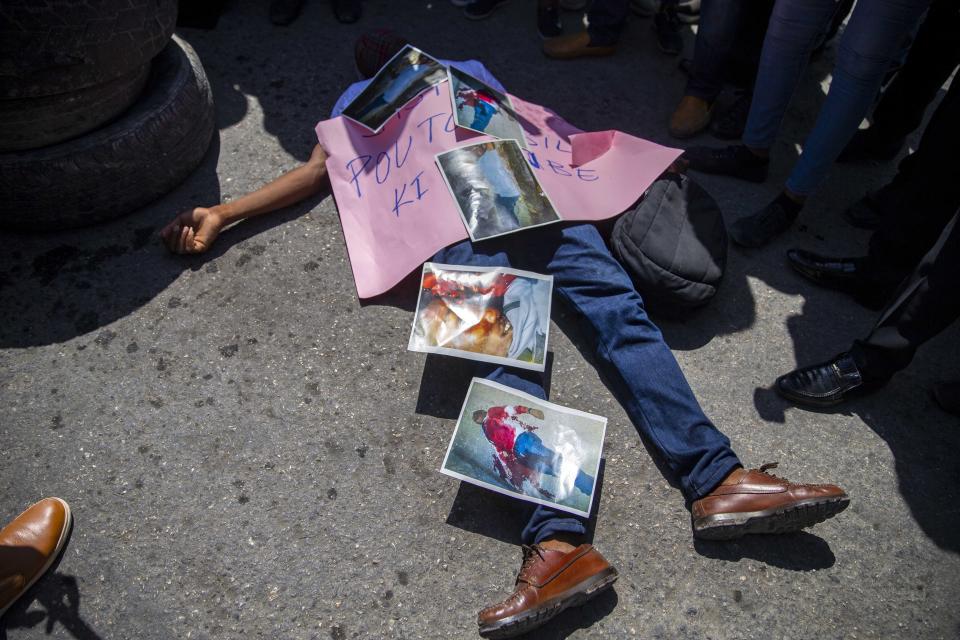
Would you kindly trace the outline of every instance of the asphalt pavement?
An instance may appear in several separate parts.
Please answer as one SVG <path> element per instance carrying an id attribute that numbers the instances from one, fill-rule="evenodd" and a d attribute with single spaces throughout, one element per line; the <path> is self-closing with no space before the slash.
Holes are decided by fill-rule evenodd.
<path id="1" fill-rule="evenodd" d="M 584 130 L 617 129 L 669 145 L 665 122 L 685 87 L 678 60 L 658 52 L 649 20 L 632 18 L 615 57 L 561 62 L 542 56 L 531 3 L 511 2 L 486 21 L 469 22 L 445 0 L 367 3 L 360 24 L 338 25 L 327 3 L 313 2 L 289 28 L 269 25 L 266 2 L 230 2 L 215 31 L 178 30 L 199 52 L 214 88 L 220 130 L 201 167 L 181 186 L 154 204 L 112 223 L 63 233 L 0 235 L 0 524 L 48 494 L 67 499 L 76 517 L 72 538 L 60 564 L 0 620 L 0 638 L 153 639 L 180 638 L 475 638 L 477 610 L 509 593 L 520 559 L 518 539 L 528 508 L 524 505 L 437 473 L 471 374 L 469 362 L 405 351 L 415 295 L 408 286 L 370 304 L 358 302 L 333 199 L 319 198 L 226 231 L 208 255 L 178 258 L 161 247 L 156 232 L 179 210 L 238 197 L 304 162 L 316 140 L 312 129 L 355 76 L 351 43 L 365 29 L 390 26 L 435 57 L 481 60 L 514 94 L 552 108 Z M 892 163 L 874 167 L 837 166 L 792 231 L 760 251 L 731 250 L 721 293 L 707 308 L 661 327 L 703 407 L 749 466 L 778 460 L 782 475 L 801 482 L 839 482 L 852 496 L 847 512 L 804 533 L 712 544 L 693 540 L 683 496 L 662 474 L 591 362 L 569 314 L 557 308 L 552 335 L 551 400 L 609 418 L 602 491 L 593 541 L 622 574 L 614 589 L 546 625 L 534 638 L 956 638 L 960 633 L 960 422 L 934 406 L 928 391 L 936 380 L 960 377 L 957 326 L 935 339 L 881 392 L 825 413 L 794 409 L 768 389 L 778 374 L 832 356 L 868 330 L 876 314 L 841 294 L 817 289 L 790 271 L 783 254 L 793 246 L 846 255 L 862 253 L 869 234 L 844 224 L 841 211 L 894 174 Z M 823 100 L 833 49 L 812 63 L 787 117 L 768 180 L 763 186 L 695 175 L 720 203 L 728 222 L 754 211 L 777 193 Z"/>

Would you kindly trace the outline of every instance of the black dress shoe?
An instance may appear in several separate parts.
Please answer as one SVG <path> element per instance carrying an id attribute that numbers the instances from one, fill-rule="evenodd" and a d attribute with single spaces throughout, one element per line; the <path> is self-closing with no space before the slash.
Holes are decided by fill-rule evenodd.
<path id="1" fill-rule="evenodd" d="M 828 288 L 846 291 L 852 291 L 862 284 L 865 258 L 830 257 L 799 249 L 790 249 L 786 254 L 791 267 L 803 276 L 817 284 Z"/>
<path id="2" fill-rule="evenodd" d="M 699 146 L 688 148 L 680 158 L 686 162 L 689 168 L 694 170 L 712 174 L 726 175 L 753 182 L 764 182 L 767 176 L 769 160 L 755 155 L 745 145 L 733 145 L 721 148 L 714 148 Z"/>
<path id="3" fill-rule="evenodd" d="M 858 303 L 870 309 L 877 310 L 883 307 L 902 278 L 902 274 L 896 274 L 891 268 L 877 269 L 871 266 L 867 258 L 863 257 L 857 258 L 829 257 L 798 249 L 792 249 L 787 252 L 788 263 L 796 272 L 818 285 L 850 294 Z"/>
<path id="4" fill-rule="evenodd" d="M 844 352 L 830 361 L 809 367 L 798 369 L 778 378 L 774 386 L 780 395 L 798 404 L 815 407 L 828 407 L 841 403 L 852 393 L 873 390 L 881 385 L 876 383 L 866 385 L 852 357 Z"/>

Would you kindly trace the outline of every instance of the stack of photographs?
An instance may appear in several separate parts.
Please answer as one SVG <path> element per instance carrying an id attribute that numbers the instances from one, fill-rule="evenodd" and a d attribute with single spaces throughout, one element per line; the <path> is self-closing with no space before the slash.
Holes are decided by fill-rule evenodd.
<path id="1" fill-rule="evenodd" d="M 545 368 L 550 320 L 552 277 L 507 268 L 459 266 L 425 263 L 422 274 L 420 294 L 408 346 L 411 351 L 438 353 L 539 371 Z"/>
<path id="2" fill-rule="evenodd" d="M 447 67 L 437 60 L 413 46 L 407 45 L 385 64 L 356 98 L 343 110 L 342 115 L 376 133 L 380 131 L 385 124 L 401 107 L 427 89 L 447 79 Z"/>
<path id="3" fill-rule="evenodd" d="M 588 518 L 596 488 L 607 418 L 559 406 L 491 381 L 473 378 L 441 468 L 442 473 L 496 492 L 579 515 Z"/>
<path id="4" fill-rule="evenodd" d="M 458 209 L 472 241 L 487 239 L 513 232 L 561 221 L 561 217 L 540 184 L 523 155 L 523 151 L 515 140 L 498 140 L 467 145 L 436 155 L 436 161 Z"/>

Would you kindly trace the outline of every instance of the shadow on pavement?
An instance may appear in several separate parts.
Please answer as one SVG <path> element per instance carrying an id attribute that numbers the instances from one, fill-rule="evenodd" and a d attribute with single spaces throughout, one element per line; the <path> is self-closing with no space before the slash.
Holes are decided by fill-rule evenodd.
<path id="1" fill-rule="evenodd" d="M 59 555 L 35 585 L 16 601 L 0 620 L 0 640 L 7 640 L 7 630 L 35 627 L 45 621 L 45 633 L 50 636 L 56 624 L 60 623 L 69 634 L 77 640 L 100 640 L 100 636 L 82 619 L 79 612 L 80 604 L 80 594 L 76 577 L 57 572 L 73 534 L 73 523 Z M 24 553 L 39 554 L 31 548 L 19 547 L 15 549 L 0 545 L 0 566 L 9 561 L 9 557 L 14 554 L 21 558 Z M 34 603 L 40 605 L 42 609 L 29 610 Z"/>
<path id="2" fill-rule="evenodd" d="M 5 317 L 0 327 L 0 348 L 19 348 L 63 342 L 106 325 L 144 305 L 165 289 L 183 270 L 183 263 L 171 259 L 159 242 L 157 232 L 177 213 L 199 202 L 219 202 L 221 193 L 217 170 L 220 147 L 219 136 L 215 136 L 200 166 L 178 187 L 159 201 L 123 218 L 92 227 L 46 234 L 0 233 L 0 301 Z"/>
<path id="3" fill-rule="evenodd" d="M 900 492 L 914 519 L 923 531 L 939 548 L 960 554 L 960 511 L 956 507 L 960 482 L 960 467 L 957 463 L 955 453 L 960 447 L 960 428 L 935 405 L 927 394 L 904 382 L 902 374 L 895 377 L 882 391 L 866 397 L 851 400 L 831 410 L 794 409 L 827 414 L 839 413 L 855 415 L 874 431 L 888 446 L 893 456 Z M 767 421 L 784 423 L 786 409 L 794 406 L 770 389 L 757 389 L 754 400 L 758 413 Z"/>
<path id="4" fill-rule="evenodd" d="M 41 623 L 45 623 L 45 634 L 50 635 L 58 622 L 75 640 L 101 640 L 101 638 L 80 616 L 80 597 L 77 580 L 74 576 L 57 573 L 48 573 L 25 597 L 20 599 L 6 614 L 0 630 L 0 640 L 7 640 L 6 630 L 33 628 Z M 40 605 L 42 609 L 27 610 L 35 603 Z"/>
<path id="5" fill-rule="evenodd" d="M 751 535 L 735 541 L 708 541 L 694 538 L 694 548 L 702 556 L 713 559 L 734 562 L 747 558 L 780 568 L 795 571 L 809 571 L 830 568 L 835 564 L 836 558 L 828 543 L 817 535 L 802 531 L 792 534 L 768 536 Z"/>

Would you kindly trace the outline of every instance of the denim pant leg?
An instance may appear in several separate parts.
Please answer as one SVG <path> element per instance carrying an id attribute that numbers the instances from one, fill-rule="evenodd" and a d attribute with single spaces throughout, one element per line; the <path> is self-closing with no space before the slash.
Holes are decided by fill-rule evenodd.
<path id="1" fill-rule="evenodd" d="M 703 413 L 678 364 L 658 329 L 648 317 L 642 301 L 627 274 L 610 253 L 596 227 L 587 223 L 540 232 L 560 234 L 554 254 L 547 259 L 546 272 L 553 275 L 555 291 L 577 312 L 594 347 L 598 366 L 648 447 L 667 466 L 689 500 L 694 500 L 710 492 L 739 462 L 727 439 Z"/>
<path id="2" fill-rule="evenodd" d="M 803 150 L 786 183 L 788 190 L 800 195 L 809 195 L 822 183 L 834 161 L 852 137 L 869 109 L 894 58 L 899 52 L 899 43 L 914 27 L 931 0 L 861 0 L 856 6 L 841 39 L 829 92 L 821 108 L 813 129 L 804 143 Z"/>
<path id="3" fill-rule="evenodd" d="M 696 38 L 691 74 L 686 87 L 685 95 L 695 96 L 712 103 L 721 92 L 727 73 L 727 67 L 739 33 L 744 0 L 703 0 L 701 4 L 699 26 Z"/>
<path id="4" fill-rule="evenodd" d="M 587 530 L 583 520 L 568 513 L 544 506 L 538 505 L 534 510 L 528 523 L 521 534 L 521 539 L 524 544 L 534 544 L 550 538 L 561 532 L 582 536 Z M 469 241 L 464 241 L 439 251 L 432 260 L 439 263 L 460 265 L 512 267 L 510 258 L 503 245 L 495 240 L 475 245 Z M 508 367 L 487 365 L 478 365 L 477 375 L 521 391 L 546 400 L 542 373 Z M 507 236 L 505 241 L 508 246 L 513 237 Z"/>
<path id="5" fill-rule="evenodd" d="M 778 0 L 773 9 L 764 41 L 750 111 L 742 139 L 744 144 L 752 148 L 769 149 L 775 141 L 787 108 L 820 35 L 828 28 L 829 22 L 837 7 L 837 0 Z"/>
<path id="6" fill-rule="evenodd" d="M 588 11 L 588 20 L 591 45 L 596 46 L 608 46 L 616 43 L 626 22 L 629 8 L 629 0 L 594 0 Z"/>

